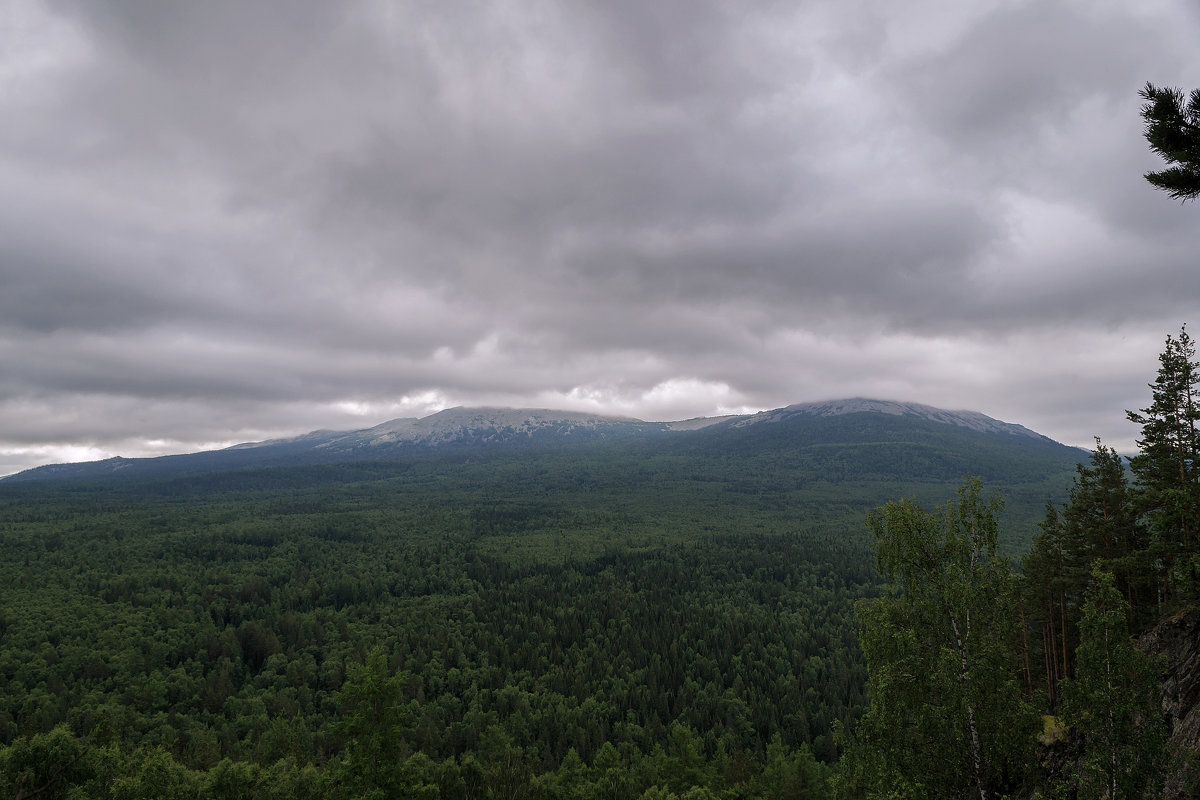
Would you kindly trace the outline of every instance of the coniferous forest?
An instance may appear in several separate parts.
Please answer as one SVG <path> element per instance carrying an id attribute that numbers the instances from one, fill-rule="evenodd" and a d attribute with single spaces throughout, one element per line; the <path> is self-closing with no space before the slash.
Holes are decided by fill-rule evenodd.
<path id="1" fill-rule="evenodd" d="M 799 439 L 689 449 L 612 444 L 263 469 L 139 480 L 102 479 L 0 484 L 0 791 L 8 797 L 502 797 L 511 798 L 1158 797 L 1168 779 L 1187 789 L 1189 752 L 1171 750 L 1158 700 L 1160 664 L 1137 649 L 1131 637 L 1192 606 L 1200 589 L 1200 446 L 1196 356 L 1186 330 L 1167 339 L 1147 407 L 1129 415 L 1143 431 L 1131 461 L 1098 442 L 1093 454 L 1030 450 L 1026 461 L 974 439 L 978 478 L 961 479 L 961 446 L 926 425 L 915 440 L 854 441 L 840 449 Z"/>

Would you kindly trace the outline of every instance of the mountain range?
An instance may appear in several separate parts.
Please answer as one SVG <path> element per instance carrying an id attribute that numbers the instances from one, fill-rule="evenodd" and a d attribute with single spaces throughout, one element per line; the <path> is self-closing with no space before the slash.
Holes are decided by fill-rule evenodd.
<path id="1" fill-rule="evenodd" d="M 931 448 L 932 438 L 973 436 L 974 444 L 961 444 L 967 450 L 1007 449 L 1077 460 L 1081 453 L 1017 424 L 1003 422 L 974 411 L 951 411 L 920 404 L 857 398 L 793 405 L 760 413 L 661 422 L 549 409 L 452 408 L 421 418 L 399 418 L 356 431 L 317 430 L 300 436 L 239 444 L 222 450 L 148 458 L 111 458 L 100 461 L 46 465 L 3 478 L 9 482 L 120 477 L 150 479 L 247 469 L 367 461 L 391 461 L 420 455 L 508 450 L 533 447 L 556 448 L 602 443 L 699 451 L 715 448 L 734 453 L 749 445 L 771 449 L 792 446 L 854 447 L 860 451 L 865 444 L 884 449 L 909 448 L 909 456 Z M 937 447 L 949 453 L 960 445 Z"/>

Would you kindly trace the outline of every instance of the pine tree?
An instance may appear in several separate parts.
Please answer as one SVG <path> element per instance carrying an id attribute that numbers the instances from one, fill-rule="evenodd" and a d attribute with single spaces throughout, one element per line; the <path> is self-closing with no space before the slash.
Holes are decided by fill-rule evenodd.
<path id="1" fill-rule="evenodd" d="M 1145 136 L 1152 151 L 1163 157 L 1170 166 L 1162 171 L 1148 173 L 1144 176 L 1152 185 L 1169 193 L 1171 197 L 1183 200 L 1195 199 L 1200 193 L 1200 90 L 1194 90 L 1186 100 L 1182 91 L 1176 88 L 1159 87 L 1148 82 L 1139 94 L 1146 102 L 1140 112 L 1145 122 Z"/>
<path id="2" fill-rule="evenodd" d="M 1147 519 L 1152 537 L 1151 554 L 1156 562 L 1162 600 L 1170 602 L 1181 593 L 1188 597 L 1195 593 L 1200 575 L 1200 565 L 1197 561 L 1200 542 L 1200 394 L 1200 365 L 1196 361 L 1195 346 L 1184 327 L 1177 338 L 1168 335 L 1155 382 L 1149 385 L 1152 391 L 1152 404 L 1139 412 L 1127 412 L 1128 419 L 1142 426 L 1142 436 L 1137 443 L 1141 451 L 1129 462 L 1137 480 L 1140 509 Z"/>
<path id="3" fill-rule="evenodd" d="M 1133 493 L 1128 483 L 1125 461 L 1114 449 L 1103 445 L 1098 437 L 1088 466 L 1077 464 L 1077 473 L 1062 515 L 1065 539 L 1074 545 L 1071 568 L 1073 589 L 1080 595 L 1089 583 L 1092 565 L 1098 560 L 1115 576 L 1117 587 L 1133 611 L 1142 606 L 1148 589 L 1144 562 L 1144 552 L 1149 542 L 1133 502 Z M 1131 610 L 1131 625 L 1135 621 Z"/>
<path id="4" fill-rule="evenodd" d="M 1057 705 L 1057 685 L 1069 672 L 1076 634 L 1074 615 L 1067 610 L 1074 607 L 1074 555 L 1067 546 L 1061 512 L 1052 504 L 1048 503 L 1045 517 L 1029 551 L 1024 558 L 1022 568 L 1025 590 L 1025 606 L 1028 610 L 1029 621 L 1036 626 L 1040 641 L 1045 678 L 1046 698 L 1051 709 Z"/>
<path id="5" fill-rule="evenodd" d="M 1116 576 L 1117 586 L 1130 607 L 1130 625 L 1140 629 L 1155 609 L 1148 600 L 1153 588 L 1147 579 L 1146 552 L 1149 538 L 1135 508 L 1133 491 L 1129 485 L 1124 458 L 1097 440 L 1088 465 L 1078 464 L 1067 502 L 1060 510 L 1049 503 L 1040 531 L 1023 561 L 1024 597 L 1028 615 L 1041 645 L 1047 698 L 1050 709 L 1058 706 L 1057 682 L 1074 674 L 1074 655 L 1078 640 L 1078 625 L 1084 593 L 1090 582 L 1092 565 L 1098 561 Z"/>

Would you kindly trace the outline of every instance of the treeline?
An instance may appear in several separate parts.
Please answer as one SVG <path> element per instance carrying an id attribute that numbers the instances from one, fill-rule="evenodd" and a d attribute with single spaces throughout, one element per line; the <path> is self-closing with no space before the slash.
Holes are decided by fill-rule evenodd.
<path id="1" fill-rule="evenodd" d="M 1009 796 L 1091 798 L 1161 797 L 1169 774 L 1177 797 L 1200 793 L 1200 754 L 1169 751 L 1158 682 L 1164 666 L 1134 647 L 1132 637 L 1169 615 L 1195 606 L 1200 593 L 1200 367 L 1189 335 L 1168 336 L 1148 407 L 1128 416 L 1142 428 L 1138 454 L 1128 461 L 1098 441 L 1087 465 L 1080 464 L 1065 504 L 1050 506 L 1019 574 L 997 546 L 998 497 L 987 498 L 978 480 L 964 484 L 958 500 L 931 512 L 912 502 L 890 503 L 871 516 L 879 568 L 891 587 L 880 598 L 859 602 L 860 642 L 867 658 L 869 709 L 854 734 L 843 738 L 845 752 L 834 782 L 840 797 L 945 798 Z"/>
<path id="2" fill-rule="evenodd" d="M 802 746 L 794 751 L 773 738 L 760 758 L 720 750 L 712 756 L 706 755 L 693 730 L 674 725 L 665 744 L 647 753 L 606 743 L 588 765 L 572 748 L 554 769 L 538 772 L 529 756 L 497 725 L 487 729 L 484 748 L 440 761 L 407 749 L 398 733 L 405 727 L 406 706 L 387 704 L 401 694 L 404 675 L 390 677 L 376 650 L 350 677 L 340 698 L 347 704 L 336 731 L 344 738 L 344 747 L 331 761 L 313 765 L 289 756 L 266 765 L 256 761 L 225 758 L 209 769 L 189 768 L 167 747 L 160 745 L 127 749 L 118 744 L 99 745 L 77 737 L 64 724 L 47 733 L 24 737 L 0 751 L 0 788 L 6 796 L 130 800 L 191 800 L 205 798 L 304 800 L 322 798 L 637 798 L 668 800 L 672 798 L 801 798 L 825 796 L 829 771 Z"/>

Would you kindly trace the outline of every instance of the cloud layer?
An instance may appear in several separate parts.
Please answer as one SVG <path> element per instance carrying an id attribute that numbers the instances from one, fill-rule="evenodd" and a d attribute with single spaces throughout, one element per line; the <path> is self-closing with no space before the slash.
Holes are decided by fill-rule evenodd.
<path id="1" fill-rule="evenodd" d="M 1140 178 L 1158 165 L 1142 141 L 1137 90 L 1146 82 L 1200 86 L 1199 17 L 1187 4 L 1044 1 L 967 3 L 594 2 L 154 3 L 14 0 L 0 33 L 0 475 L 45 461 L 177 451 L 322 428 L 359 427 L 457 404 L 539 405 L 676 419 L 859 394 L 977 410 L 1083 446 L 1095 435 L 1127 448 L 1136 434 L 1122 412 L 1145 404 L 1163 339 L 1194 315 L 1200 295 L 1200 208 L 1175 204 Z"/>

